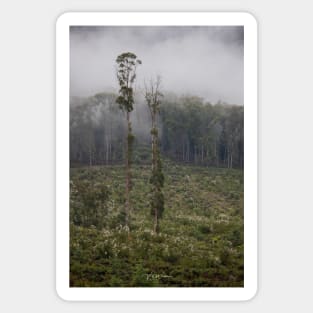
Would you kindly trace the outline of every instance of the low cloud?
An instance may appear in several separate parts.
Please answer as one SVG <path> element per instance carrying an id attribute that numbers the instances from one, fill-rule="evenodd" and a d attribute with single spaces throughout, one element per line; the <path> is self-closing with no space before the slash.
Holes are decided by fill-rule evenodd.
<path id="1" fill-rule="evenodd" d="M 163 92 L 173 92 L 179 94 L 187 94 L 199 96 L 215 104 L 219 100 L 233 104 L 243 104 L 243 28 L 227 26 L 213 27 L 164 27 L 97 27 L 91 26 L 89 27 L 71 27 L 70 36 L 70 92 L 72 96 L 89 96 L 99 92 L 108 91 L 118 91 L 118 86 L 115 74 L 115 62 L 117 55 L 129 51 L 135 53 L 143 63 L 138 69 L 138 75 L 136 85 L 137 90 L 141 89 L 145 81 L 156 75 L 161 75 Z"/>

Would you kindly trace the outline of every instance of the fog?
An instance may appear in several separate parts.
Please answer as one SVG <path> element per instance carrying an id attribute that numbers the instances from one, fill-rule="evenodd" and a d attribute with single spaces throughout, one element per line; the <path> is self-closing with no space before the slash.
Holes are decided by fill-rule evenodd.
<path id="1" fill-rule="evenodd" d="M 206 101 L 213 103 L 220 101 L 235 104 L 243 105 L 243 46 L 244 42 L 243 27 L 237 26 L 173 27 L 135 27 L 79 27 L 75 26 L 70 29 L 70 95 L 83 97 L 106 91 L 117 92 L 118 88 L 115 72 L 115 62 L 117 55 L 127 51 L 135 53 L 142 63 L 138 68 L 136 86 L 136 90 L 140 91 L 145 81 L 157 75 L 162 76 L 162 92 L 173 92 L 179 95 L 194 95 L 202 97 Z"/>

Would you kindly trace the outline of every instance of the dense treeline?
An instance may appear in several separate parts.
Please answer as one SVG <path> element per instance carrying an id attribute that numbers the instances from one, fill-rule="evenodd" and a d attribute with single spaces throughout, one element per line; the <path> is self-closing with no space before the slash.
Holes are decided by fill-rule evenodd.
<path id="1" fill-rule="evenodd" d="M 161 105 L 159 118 L 157 122 L 160 132 L 161 153 L 177 162 L 189 163 L 200 165 L 234 168 L 242 168 L 244 163 L 244 142 L 243 107 L 219 103 L 213 105 L 205 102 L 199 97 L 177 97 L 172 95 L 164 97 Z M 117 96 L 112 93 L 103 93 L 87 98 L 71 98 L 70 115 L 70 154 L 71 166 L 81 165 L 108 164 L 122 163 L 125 151 L 125 136 L 127 129 L 124 113 L 120 111 L 116 103 Z M 151 161 L 151 141 L 149 112 L 143 100 L 137 96 L 133 112 L 131 117 L 133 132 L 135 136 L 134 153 L 134 162 L 147 163 Z"/>

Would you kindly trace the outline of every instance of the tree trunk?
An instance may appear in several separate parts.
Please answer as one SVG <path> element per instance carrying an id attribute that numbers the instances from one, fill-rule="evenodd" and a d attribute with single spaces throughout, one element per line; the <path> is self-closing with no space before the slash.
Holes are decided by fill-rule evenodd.
<path id="1" fill-rule="evenodd" d="M 112 121 L 110 118 L 110 127 L 109 142 L 109 161 L 112 161 L 112 131 L 113 133 L 112 128 Z"/>
<path id="2" fill-rule="evenodd" d="M 202 148 L 201 153 L 201 161 L 203 165 L 204 162 L 204 147 L 202 143 L 202 147 L 201 150 Z"/>
<path id="3" fill-rule="evenodd" d="M 106 164 L 108 164 L 109 156 L 109 139 L 107 134 L 106 136 Z"/>
<path id="4" fill-rule="evenodd" d="M 217 151 L 217 143 L 215 139 L 214 144 L 214 154 L 216 162 L 216 166 L 219 167 L 219 157 Z"/>
<path id="5" fill-rule="evenodd" d="M 155 114 L 155 113 L 153 110 L 151 115 L 152 121 L 152 131 L 151 135 L 152 147 L 152 174 L 153 176 L 156 168 L 157 155 L 156 157 L 156 147 L 157 143 L 156 136 Z M 157 207 L 155 207 L 154 210 L 154 232 L 157 233 L 158 231 L 158 214 Z M 155 187 L 153 187 L 153 194 L 155 191 Z"/>
<path id="6" fill-rule="evenodd" d="M 231 151 L 230 156 L 230 168 L 232 168 L 233 159 L 233 155 Z"/>
<path id="7" fill-rule="evenodd" d="M 187 158 L 186 158 L 189 163 L 190 150 L 189 141 L 189 140 L 187 140 Z"/>
<path id="8" fill-rule="evenodd" d="M 155 143 L 156 145 L 155 138 L 155 116 L 153 111 L 152 113 L 152 132 L 151 136 L 152 148 L 152 170 L 156 169 L 155 168 L 156 159 L 155 152 Z"/>
<path id="9" fill-rule="evenodd" d="M 155 212 L 154 227 L 154 233 L 158 233 L 158 227 L 159 229 L 158 224 L 158 217 L 157 210 L 155 207 Z"/>
<path id="10" fill-rule="evenodd" d="M 129 220 L 130 202 L 130 194 L 129 196 L 130 190 L 130 166 L 129 157 L 130 159 L 129 150 L 129 136 L 131 131 L 130 124 L 130 115 L 128 111 L 127 114 L 127 135 L 125 149 L 126 156 L 125 158 L 126 162 L 125 167 L 126 165 L 126 173 L 125 192 L 125 222 L 126 226 L 129 226 Z"/>
<path id="11" fill-rule="evenodd" d="M 89 165 L 91 168 L 92 164 L 92 151 L 90 147 L 89 149 Z"/>

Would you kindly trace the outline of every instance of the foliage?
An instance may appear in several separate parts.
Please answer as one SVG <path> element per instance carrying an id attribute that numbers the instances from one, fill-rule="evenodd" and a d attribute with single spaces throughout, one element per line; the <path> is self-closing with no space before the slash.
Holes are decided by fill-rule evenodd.
<path id="1" fill-rule="evenodd" d="M 107 212 L 107 203 L 109 196 L 109 191 L 107 186 L 103 183 L 99 182 L 95 182 L 91 179 L 89 180 L 71 181 L 70 185 L 71 201 L 70 217 L 72 222 L 76 225 L 87 227 L 92 226 L 99 228 L 105 227 L 105 220 Z"/>
<path id="2" fill-rule="evenodd" d="M 205 103 L 202 99 L 195 97 L 170 97 L 165 95 L 159 105 L 160 115 L 156 125 L 159 129 L 160 153 L 176 162 L 199 165 L 235 168 L 243 168 L 244 158 L 243 154 L 244 142 L 243 107 L 239 106 Z M 124 140 L 128 125 L 124 121 L 124 111 L 118 110 L 115 102 L 117 95 L 105 93 L 84 99 L 71 98 L 70 131 L 71 162 L 72 166 L 96 164 L 121 164 L 124 159 L 125 151 Z M 142 99 L 138 98 L 134 107 L 132 129 L 134 135 L 132 148 L 135 162 L 142 163 L 141 150 L 150 146 L 149 125 L 144 125 L 139 121 L 147 121 L 150 114 Z M 144 135 L 140 130 L 146 128 Z M 150 161 L 145 156 L 146 164 Z"/>
<path id="3" fill-rule="evenodd" d="M 133 286 L 170 287 L 181 286 L 190 287 L 194 286 L 221 287 L 242 287 L 244 267 L 243 256 L 243 171 L 236 169 L 209 168 L 201 166 L 179 165 L 165 159 L 163 163 L 164 183 L 164 201 L 165 205 L 160 232 L 156 235 L 152 230 L 153 221 L 150 216 L 148 195 L 151 169 L 150 165 L 134 165 L 133 170 L 133 187 L 131 194 L 133 201 L 133 210 L 131 224 L 132 231 L 128 233 L 128 228 L 121 223 L 120 212 L 124 205 L 124 169 L 121 165 L 96 166 L 85 168 L 71 168 L 71 185 L 70 270 L 70 286 L 75 287 L 129 287 Z M 82 224 L 77 220 L 91 220 L 95 214 L 94 207 L 105 207 L 102 219 L 102 225 Z M 76 209 L 89 201 L 88 193 L 100 195 L 95 198 L 106 199 L 101 202 L 91 201 L 91 206 L 80 210 Z M 105 186 L 105 197 L 101 196 L 101 186 Z M 81 183 L 81 189 L 77 187 Z"/>
<path id="4" fill-rule="evenodd" d="M 143 63 L 139 60 L 138 60 L 136 55 L 130 52 L 126 52 L 128 53 L 123 53 L 117 57 L 116 62 L 118 67 L 117 70 L 117 77 L 120 88 L 119 91 L 119 95 L 116 100 L 120 107 L 120 109 L 129 112 L 133 111 L 134 98 L 133 93 L 133 84 L 136 78 L 136 71 L 137 65 Z"/>

